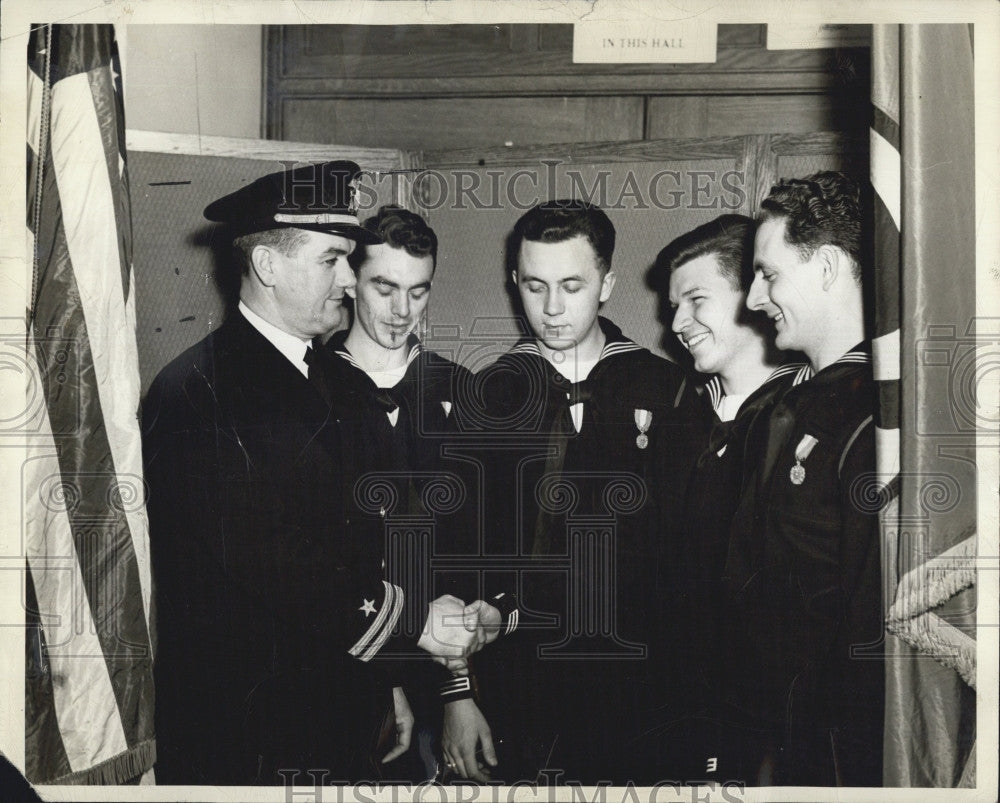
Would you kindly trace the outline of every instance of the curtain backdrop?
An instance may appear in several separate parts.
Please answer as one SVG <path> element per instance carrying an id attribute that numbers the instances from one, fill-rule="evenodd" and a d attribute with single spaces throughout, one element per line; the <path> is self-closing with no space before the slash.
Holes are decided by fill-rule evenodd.
<path id="1" fill-rule="evenodd" d="M 886 786 L 971 786 L 975 784 L 975 630 L 976 478 L 975 453 L 976 401 L 974 94 L 972 28 L 966 25 L 876 25 L 873 34 L 871 172 L 875 193 L 876 328 L 873 349 L 875 375 L 880 387 L 878 442 L 879 479 L 892 501 L 882 512 L 887 615 L 887 679 L 885 777 Z"/>

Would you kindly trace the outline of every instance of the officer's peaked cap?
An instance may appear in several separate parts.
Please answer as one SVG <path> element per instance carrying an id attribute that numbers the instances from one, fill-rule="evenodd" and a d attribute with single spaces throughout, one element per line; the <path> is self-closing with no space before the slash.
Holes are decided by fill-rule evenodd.
<path id="1" fill-rule="evenodd" d="M 383 242 L 378 234 L 362 227 L 357 217 L 356 189 L 355 183 L 361 171 L 358 165 L 350 161 L 334 161 L 317 164 L 311 164 L 266 175 L 208 205 L 203 213 L 211 221 L 228 224 L 236 231 L 243 233 L 290 227 L 337 234 L 364 244 L 377 244 Z"/>

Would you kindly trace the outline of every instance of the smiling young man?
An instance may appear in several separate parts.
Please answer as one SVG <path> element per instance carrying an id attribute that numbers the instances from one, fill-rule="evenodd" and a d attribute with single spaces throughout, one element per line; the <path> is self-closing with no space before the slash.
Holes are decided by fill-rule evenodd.
<path id="1" fill-rule="evenodd" d="M 675 779 L 723 780 L 739 777 L 740 762 L 721 738 L 719 704 L 727 684 L 726 662 L 719 661 L 722 582 L 732 520 L 739 496 L 743 464 L 748 459 L 746 437 L 749 427 L 789 385 L 812 374 L 802 363 L 780 364 L 783 353 L 775 349 L 767 317 L 746 307 L 746 290 L 752 279 L 754 221 L 742 215 L 723 215 L 676 238 L 659 253 L 651 277 L 652 285 L 668 295 L 673 314 L 670 328 L 691 357 L 694 369 L 707 379 L 698 390 L 713 425 L 705 437 L 686 493 L 681 541 L 673 575 L 680 626 L 675 630 L 670 653 L 675 665 L 675 704 L 666 708 L 663 726 L 663 760 Z"/>
<path id="2" fill-rule="evenodd" d="M 775 323 L 777 347 L 804 352 L 815 375 L 787 390 L 769 412 L 753 423 L 748 439 L 755 447 L 755 459 L 747 466 L 726 566 L 732 702 L 755 739 L 759 768 L 746 782 L 828 786 L 881 786 L 884 695 L 879 531 L 876 507 L 869 498 L 875 471 L 874 392 L 870 344 L 865 338 L 863 274 L 871 264 L 865 246 L 866 196 L 859 184 L 843 174 L 830 172 L 779 182 L 762 203 L 755 245 L 755 276 L 747 298 L 747 307 L 767 314 Z"/>
<path id="3" fill-rule="evenodd" d="M 642 728 L 664 685 L 657 660 L 665 611 L 657 602 L 661 576 L 693 457 L 698 401 L 680 367 L 648 352 L 598 313 L 613 291 L 615 229 L 603 210 L 581 201 L 559 200 L 535 206 L 516 223 L 510 249 L 516 265 L 511 275 L 531 333 L 476 377 L 487 405 L 486 423 L 499 442 L 489 457 L 501 479 L 489 490 L 496 498 L 487 549 L 497 566 L 507 565 L 521 604 L 518 630 L 493 645 L 476 664 L 485 715 L 502 743 L 498 773 L 504 781 L 534 780 L 542 769 L 561 773 L 556 782 L 653 782 L 661 768 L 647 762 Z"/>
<path id="4" fill-rule="evenodd" d="M 326 366 L 331 389 L 336 391 L 333 410 L 344 427 L 351 431 L 358 478 L 375 471 L 399 483 L 398 509 L 386 512 L 400 515 L 416 503 L 412 496 L 427 473 L 440 469 L 441 448 L 451 428 L 453 409 L 459 388 L 469 383 L 470 375 L 466 369 L 423 347 L 416 333 L 425 315 L 435 273 L 438 243 L 435 233 L 420 216 L 397 206 L 385 206 L 363 224 L 365 231 L 383 241 L 358 247 L 349 260 L 355 276 L 353 320 L 348 330 L 335 332 L 326 343 L 325 352 L 331 359 Z"/>
<path id="5" fill-rule="evenodd" d="M 433 440 L 447 431 L 457 386 L 465 380 L 469 372 L 443 357 L 424 349 L 416 333 L 429 302 L 437 255 L 437 237 L 421 216 L 396 206 L 385 206 L 365 222 L 364 230 L 382 241 L 360 247 L 349 259 L 356 283 L 350 292 L 354 299 L 354 314 L 350 329 L 336 332 L 325 343 L 325 352 L 331 359 L 326 366 L 332 388 L 338 392 L 334 404 L 338 416 L 347 421 L 363 422 L 355 448 L 371 454 L 358 454 L 359 464 L 369 471 L 418 470 L 429 465 L 439 444 Z"/>
<path id="6" fill-rule="evenodd" d="M 751 279 L 754 226 L 752 219 L 739 215 L 724 215 L 677 238 L 659 253 L 655 267 L 669 273 L 669 300 L 673 313 L 671 329 L 691 356 L 695 370 L 711 378 L 706 392 L 715 412 L 722 421 L 732 420 L 743 402 L 772 375 L 780 360 L 764 316 L 746 310 L 746 287 Z"/>

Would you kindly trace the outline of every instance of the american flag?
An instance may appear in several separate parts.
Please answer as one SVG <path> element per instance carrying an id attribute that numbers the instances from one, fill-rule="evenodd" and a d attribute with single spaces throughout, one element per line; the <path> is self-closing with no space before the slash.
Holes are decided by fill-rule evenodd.
<path id="1" fill-rule="evenodd" d="M 26 775 L 32 783 L 124 783 L 150 770 L 154 761 L 151 600 L 151 581 L 138 420 L 140 384 L 135 332 L 130 209 L 120 71 L 113 25 L 35 25 L 28 47 L 27 229 L 33 280 L 27 346 L 38 367 L 28 394 L 37 393 L 40 414 L 22 472 L 26 558 Z"/>

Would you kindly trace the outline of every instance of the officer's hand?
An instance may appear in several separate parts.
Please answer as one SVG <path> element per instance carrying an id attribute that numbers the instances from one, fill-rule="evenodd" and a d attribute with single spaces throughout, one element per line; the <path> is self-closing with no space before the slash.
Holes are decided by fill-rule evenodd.
<path id="1" fill-rule="evenodd" d="M 402 687 L 393 687 L 394 712 L 397 735 L 397 742 L 395 747 L 382 759 L 382 763 L 390 762 L 407 751 L 410 745 L 415 719 Z"/>
<path id="2" fill-rule="evenodd" d="M 493 642 L 499 635 L 502 619 L 500 611 L 494 606 L 482 600 L 477 600 L 465 607 L 464 612 L 465 618 L 464 623 L 467 630 L 476 633 L 476 650 L 480 649 L 485 645 Z"/>
<path id="3" fill-rule="evenodd" d="M 430 603 L 429 612 L 418 646 L 447 665 L 446 659 L 463 659 L 479 648 L 476 629 L 468 630 L 465 626 L 465 605 L 463 601 L 451 595 L 445 595 Z"/>

